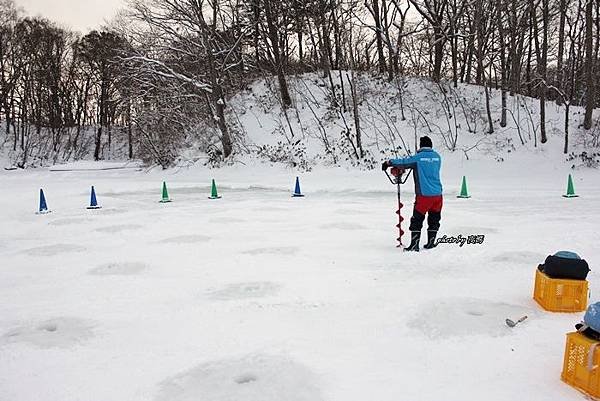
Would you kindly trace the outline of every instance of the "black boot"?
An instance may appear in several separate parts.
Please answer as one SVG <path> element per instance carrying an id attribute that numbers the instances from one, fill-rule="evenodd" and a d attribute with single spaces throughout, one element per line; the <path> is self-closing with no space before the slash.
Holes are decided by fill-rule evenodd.
<path id="1" fill-rule="evenodd" d="M 421 233 L 420 231 L 412 231 L 411 234 L 411 242 L 409 246 L 405 248 L 404 247 L 404 251 L 412 251 L 419 252 L 419 244 Z"/>
<path id="2" fill-rule="evenodd" d="M 435 243 L 436 239 L 437 231 L 434 231 L 428 230 L 428 239 L 427 244 L 424 245 L 424 248 L 427 249 L 431 249 L 437 246 L 436 241 Z"/>

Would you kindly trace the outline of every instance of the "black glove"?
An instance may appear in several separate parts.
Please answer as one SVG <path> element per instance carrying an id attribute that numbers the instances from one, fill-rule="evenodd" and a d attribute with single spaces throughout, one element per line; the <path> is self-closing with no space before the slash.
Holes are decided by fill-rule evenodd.
<path id="1" fill-rule="evenodd" d="M 390 166 L 389 161 L 384 161 L 382 164 L 382 171 L 386 171 Z"/>

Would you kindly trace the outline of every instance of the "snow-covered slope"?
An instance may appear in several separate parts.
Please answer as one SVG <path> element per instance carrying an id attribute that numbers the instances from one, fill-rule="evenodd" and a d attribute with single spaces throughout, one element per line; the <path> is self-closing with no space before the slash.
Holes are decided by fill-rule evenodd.
<path id="1" fill-rule="evenodd" d="M 558 164 L 566 161 L 567 156 L 562 154 L 564 143 L 564 108 L 548 101 L 546 108 L 546 129 L 549 141 L 542 145 L 539 140 L 539 102 L 535 99 L 517 95 L 508 97 L 507 125 L 503 129 L 500 125 L 501 109 L 500 91 L 491 90 L 491 112 L 495 132 L 489 135 L 485 102 L 485 92 L 481 86 L 461 84 L 456 89 L 447 83 L 437 85 L 428 80 L 411 78 L 400 81 L 391 82 L 365 74 L 357 74 L 355 81 L 363 146 L 366 152 L 365 159 L 360 164 L 370 168 L 391 154 L 404 155 L 408 151 L 414 152 L 418 137 L 425 135 L 431 136 L 437 149 L 446 154 L 456 153 L 466 159 L 484 157 L 499 161 L 509 160 L 514 153 L 551 155 Z M 240 141 L 241 153 L 258 152 L 267 160 L 279 160 L 285 163 L 309 168 L 315 165 L 354 165 L 355 124 L 349 85 L 350 73 L 333 71 L 336 104 L 333 101 L 330 81 L 316 74 L 306 74 L 288 78 L 294 106 L 284 113 L 280 105 L 276 82 L 271 79 L 260 79 L 229 101 L 230 119 Z M 581 128 L 582 108 L 571 107 L 569 153 L 593 152 L 600 143 L 600 127 L 586 134 Z"/>

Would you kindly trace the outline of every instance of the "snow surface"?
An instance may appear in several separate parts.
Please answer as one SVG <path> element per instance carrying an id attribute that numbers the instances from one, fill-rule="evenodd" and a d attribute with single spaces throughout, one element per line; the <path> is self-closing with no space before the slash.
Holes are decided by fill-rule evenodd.
<path id="1" fill-rule="evenodd" d="M 381 172 L 321 167 L 300 175 L 304 198 L 290 197 L 297 172 L 254 162 L 216 170 L 199 168 L 163 171 L 107 170 L 50 171 L 43 169 L 0 171 L 0 401 L 142 401 L 218 401 L 513 400 L 581 400 L 583 395 L 560 381 L 565 336 L 583 316 L 543 312 L 531 298 L 535 268 L 546 256 L 559 250 L 574 250 L 590 263 L 591 302 L 599 299 L 597 272 L 600 261 L 596 235 L 600 219 L 600 176 L 596 170 L 570 170 L 566 164 L 556 162 L 558 154 L 542 151 L 500 163 L 483 158 L 466 161 L 459 155 L 446 155 L 443 172 L 445 196 L 441 235 L 485 234 L 483 245 L 444 245 L 415 255 L 396 250 L 396 190 Z M 44 188 L 51 214 L 36 215 L 38 188 Z M 568 173 L 573 173 L 578 199 L 563 199 Z M 462 174 L 467 176 L 472 199 L 456 199 Z M 86 210 L 90 186 L 94 184 L 102 210 Z M 162 180 L 166 180 L 173 203 L 159 204 Z M 405 217 L 411 214 L 412 185 L 404 186 Z M 209 201 L 210 179 L 215 177 L 222 199 Z M 515 320 L 524 315 L 530 317 L 512 330 L 505 325 L 506 317 Z"/>

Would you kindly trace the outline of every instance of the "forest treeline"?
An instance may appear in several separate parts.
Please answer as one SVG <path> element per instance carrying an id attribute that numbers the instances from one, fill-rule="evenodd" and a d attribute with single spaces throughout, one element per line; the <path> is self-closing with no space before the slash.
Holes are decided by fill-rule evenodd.
<path id="1" fill-rule="evenodd" d="M 289 88 L 289 76 L 306 72 L 318 72 L 324 79 L 332 106 L 344 101 L 351 116 L 347 137 L 354 147 L 357 160 L 363 156 L 355 72 L 375 74 L 393 83 L 408 77 L 423 77 L 455 87 L 460 83 L 472 83 L 485 87 L 488 121 L 485 131 L 493 133 L 495 124 L 489 109 L 489 88 L 500 90 L 503 104 L 499 126 L 507 125 L 507 98 L 519 94 L 539 99 L 539 142 L 546 143 L 546 104 L 553 101 L 565 107 L 565 154 L 568 148 L 570 106 L 585 106 L 580 129 L 589 130 L 599 122 L 593 120 L 593 109 L 599 102 L 600 0 L 167 0 L 129 0 L 125 9 L 103 28 L 82 35 L 45 19 L 26 17 L 11 0 L 0 0 L 0 143 L 9 148 L 16 165 L 23 167 L 33 164 L 82 158 L 92 155 L 96 160 L 109 158 L 115 153 L 168 167 L 188 144 L 186 138 L 193 132 L 206 152 L 216 159 L 227 159 L 236 149 L 237 139 L 227 115 L 228 99 L 259 77 L 274 77 L 282 111 L 295 107 Z"/>

